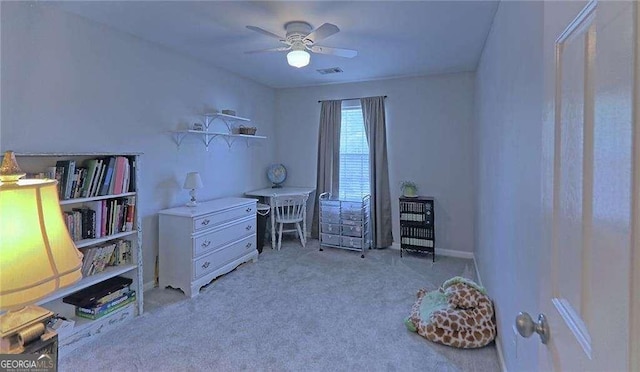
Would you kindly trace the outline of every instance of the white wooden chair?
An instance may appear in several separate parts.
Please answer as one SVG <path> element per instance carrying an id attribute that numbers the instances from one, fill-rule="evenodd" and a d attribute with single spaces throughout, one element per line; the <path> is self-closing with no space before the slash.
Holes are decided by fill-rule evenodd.
<path id="1" fill-rule="evenodd" d="M 281 246 L 283 232 L 297 232 L 303 247 L 306 245 L 305 228 L 306 206 L 308 194 L 297 194 L 295 195 L 273 195 L 271 199 L 274 207 L 276 228 L 278 229 L 278 236 L 277 249 L 280 250 Z M 284 229 L 284 224 L 294 224 L 296 228 Z"/>

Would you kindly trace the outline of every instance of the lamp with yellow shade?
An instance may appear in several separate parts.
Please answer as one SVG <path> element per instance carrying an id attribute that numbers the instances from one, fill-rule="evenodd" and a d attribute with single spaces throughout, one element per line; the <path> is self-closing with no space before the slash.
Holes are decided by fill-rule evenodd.
<path id="1" fill-rule="evenodd" d="M 57 180 L 20 180 L 25 175 L 20 170 L 11 151 L 7 151 L 0 167 L 0 312 L 4 312 L 0 317 L 0 353 L 19 353 L 27 342 L 45 333 L 45 321 L 53 315 L 49 310 L 33 305 L 57 290 L 73 284 L 81 279 L 82 254 L 76 247 L 70 236 L 63 219 L 57 192 Z"/>

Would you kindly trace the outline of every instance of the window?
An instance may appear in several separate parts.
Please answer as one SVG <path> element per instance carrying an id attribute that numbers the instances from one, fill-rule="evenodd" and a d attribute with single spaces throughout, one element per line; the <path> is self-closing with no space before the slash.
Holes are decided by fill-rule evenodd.
<path id="1" fill-rule="evenodd" d="M 364 125 L 362 111 L 359 104 L 356 106 L 343 106 L 341 116 L 340 153 L 339 196 L 341 200 L 359 199 L 370 193 L 369 180 L 369 150 Z"/>

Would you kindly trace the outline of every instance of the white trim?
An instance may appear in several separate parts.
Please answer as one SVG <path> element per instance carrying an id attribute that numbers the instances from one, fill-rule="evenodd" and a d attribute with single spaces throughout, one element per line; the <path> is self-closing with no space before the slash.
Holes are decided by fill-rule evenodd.
<path id="1" fill-rule="evenodd" d="M 500 337 L 497 335 L 494 340 L 494 345 L 495 343 L 499 363 L 501 371 L 506 372 L 508 372 L 505 361 Z M 476 271 L 476 276 L 478 280 L 478 284 L 484 287 L 480 274 L 477 263 L 474 256 L 474 264 Z"/>
<path id="2" fill-rule="evenodd" d="M 640 337 L 638 333 L 640 332 L 640 296 L 635 295 L 640 287 L 640 197 L 638 197 L 640 189 L 640 163 L 637 159 L 640 152 L 640 75 L 640 32 L 640 6 L 636 1 L 632 6 L 634 13 L 634 32 L 635 36 L 634 53 L 635 68 L 633 92 L 634 96 L 633 110 L 633 157 L 634 161 L 633 170 L 633 195 L 637 196 L 633 200 L 632 218 L 631 271 L 630 323 L 629 342 L 629 362 L 630 370 L 638 370 L 640 367 Z"/>
<path id="3" fill-rule="evenodd" d="M 476 260 L 474 255 L 474 265 L 476 273 L 476 277 L 478 281 L 477 283 L 481 286 L 483 286 L 484 288 L 480 274 Z"/>
<path id="4" fill-rule="evenodd" d="M 143 291 L 145 292 L 152 289 L 156 287 L 156 285 L 155 281 L 150 281 L 145 283 L 144 283 L 143 287 Z"/>
<path id="5" fill-rule="evenodd" d="M 508 372 L 504 358 L 504 356 L 502 348 L 502 344 L 500 341 L 499 343 L 500 339 L 497 335 L 494 341 L 497 352 L 499 364 L 502 372 Z"/>
<path id="6" fill-rule="evenodd" d="M 468 252 L 464 251 L 452 250 L 439 248 L 435 248 L 436 255 L 440 255 L 444 256 L 461 258 L 470 259 L 474 259 L 474 255 L 473 252 Z M 400 244 L 396 242 L 393 242 L 391 248 L 393 249 L 400 250 Z"/>
<path id="7" fill-rule="evenodd" d="M 564 321 L 565 325 L 569 328 L 580 345 L 588 358 L 591 360 L 593 359 L 592 352 L 591 337 L 585 324 L 577 312 L 565 298 L 552 298 L 552 302 Z"/>

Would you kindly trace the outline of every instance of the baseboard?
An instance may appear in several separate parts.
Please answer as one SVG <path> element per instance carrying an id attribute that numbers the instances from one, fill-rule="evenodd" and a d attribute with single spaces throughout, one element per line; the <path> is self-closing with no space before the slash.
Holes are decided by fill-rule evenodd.
<path id="1" fill-rule="evenodd" d="M 502 346 L 501 340 L 500 339 L 497 335 L 494 341 L 496 348 L 498 359 L 499 364 L 502 372 L 508 372 L 505 361 Z M 478 284 L 484 287 L 480 273 L 478 267 L 478 266 L 476 261 L 474 257 L 474 264 L 476 272 L 476 276 L 478 280 Z"/>
<path id="2" fill-rule="evenodd" d="M 440 255 L 444 256 L 469 259 L 474 259 L 474 255 L 473 252 L 467 252 L 455 250 L 444 249 L 440 248 L 436 248 L 436 255 Z M 400 244 L 395 242 L 393 242 L 391 248 L 393 249 L 400 250 Z"/>
<path id="3" fill-rule="evenodd" d="M 504 358 L 502 347 L 502 343 L 498 341 L 500 341 L 499 337 L 496 336 L 496 337 L 494 341 L 496 347 L 498 358 L 499 365 L 502 372 L 508 372 Z"/>
<path id="4" fill-rule="evenodd" d="M 474 255 L 474 265 L 476 273 L 476 277 L 478 280 L 478 284 L 484 287 L 480 274 L 478 267 L 477 261 L 476 260 Z"/>
<path id="5" fill-rule="evenodd" d="M 156 285 L 155 281 L 152 281 L 144 283 L 143 287 L 143 291 L 145 291 L 145 292 L 156 287 Z"/>

